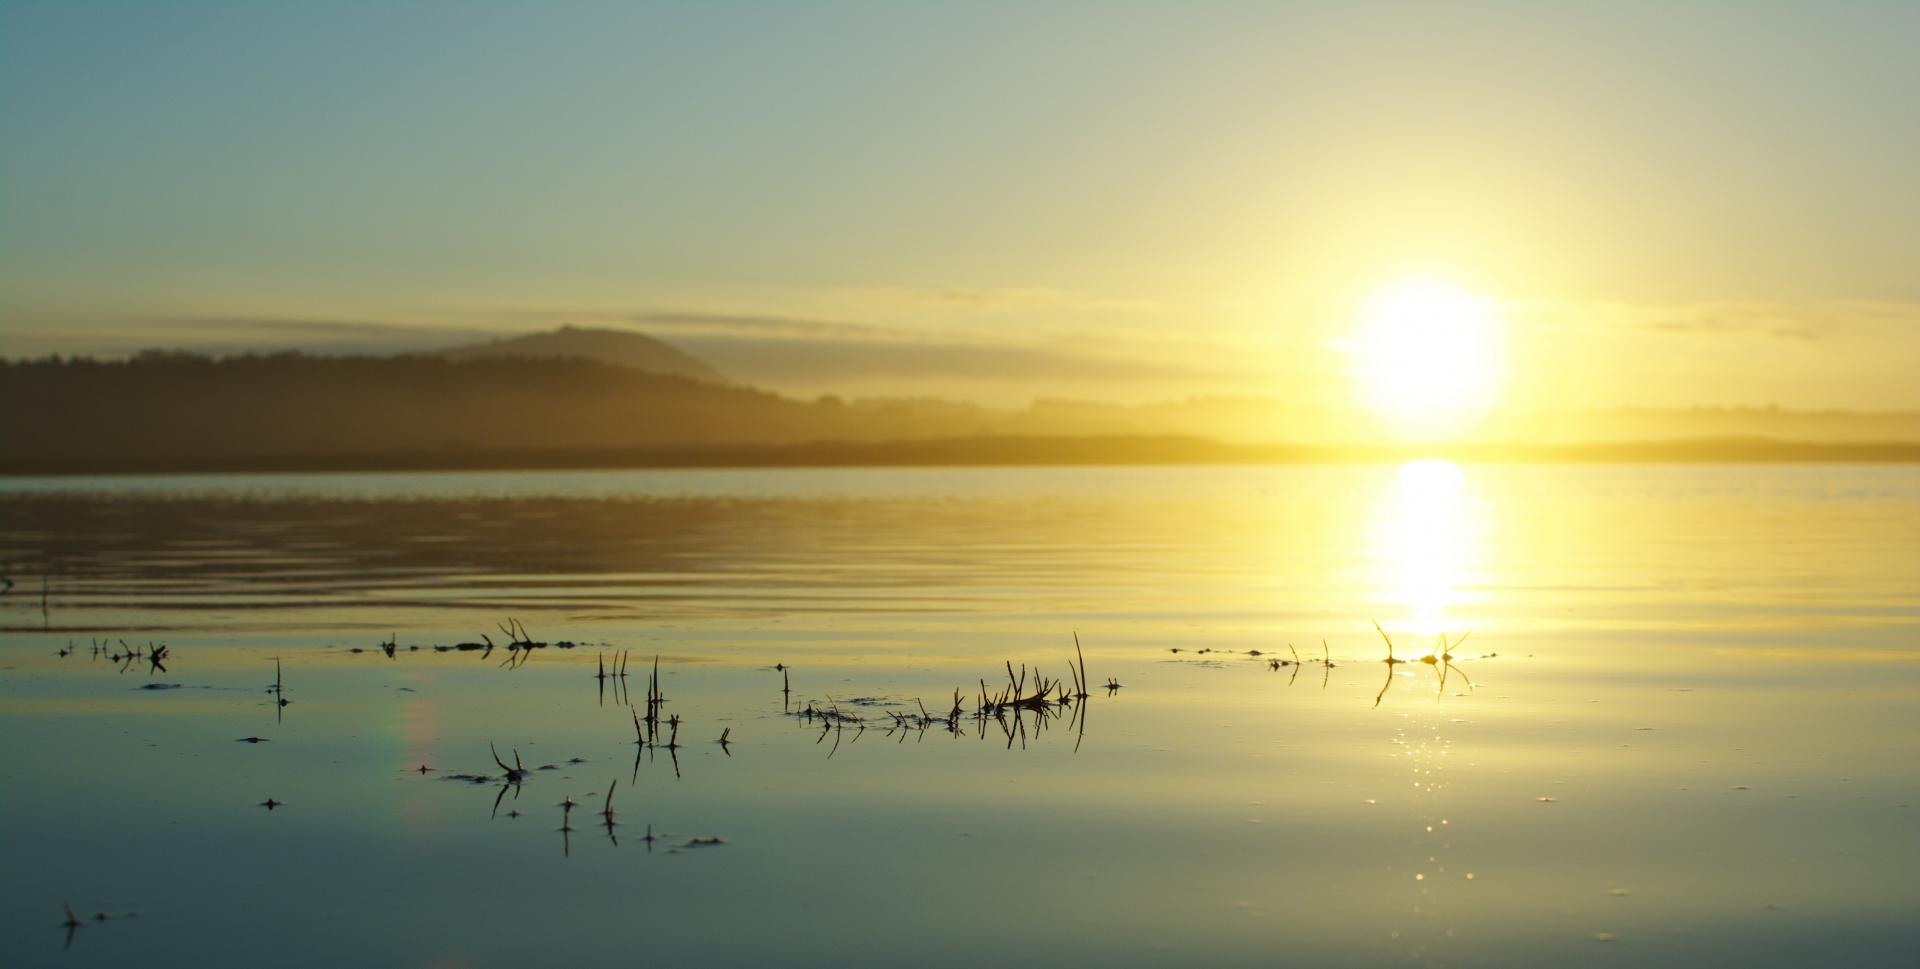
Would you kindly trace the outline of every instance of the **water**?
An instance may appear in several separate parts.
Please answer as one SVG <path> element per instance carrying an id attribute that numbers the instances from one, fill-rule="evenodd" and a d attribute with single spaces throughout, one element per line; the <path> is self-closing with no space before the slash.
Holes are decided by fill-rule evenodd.
<path id="1" fill-rule="evenodd" d="M 161 962 L 506 966 L 559 959 L 742 965 L 1564 964 L 1904 965 L 1920 957 L 1915 699 L 1920 699 L 1920 473 L 1907 467 L 1414 465 L 1252 468 L 965 469 L 161 477 L 0 481 L 0 627 L 6 965 Z M 1065 677 L 1079 633 L 1092 695 L 1063 707 L 977 718 L 978 695 L 1023 674 Z M 655 655 L 667 701 L 653 746 L 634 743 Z M 519 786 L 503 781 L 488 744 L 533 769 Z M 509 616 L 550 647 L 507 651 Z M 167 645 L 160 665 L 94 655 Z M 1423 661 L 1446 635 L 1453 663 Z M 86 920 L 68 933 L 63 902 Z"/>

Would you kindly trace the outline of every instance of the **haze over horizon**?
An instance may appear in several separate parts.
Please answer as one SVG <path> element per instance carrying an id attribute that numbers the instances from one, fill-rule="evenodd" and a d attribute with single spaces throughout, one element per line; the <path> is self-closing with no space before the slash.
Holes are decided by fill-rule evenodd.
<path id="1" fill-rule="evenodd" d="M 1920 51 L 1920 7 L 1903 4 L 1144 4 L 444 5 L 5 4 L 0 10 L 0 356 L 122 355 L 144 349 L 398 352 L 574 326 L 630 329 L 660 337 L 746 383 L 794 395 L 937 396 L 1005 406 L 1053 396 L 1135 403 L 1221 393 L 1345 407 L 1359 384 L 1381 407 L 1416 411 L 1424 402 L 1382 395 L 1449 372 L 1478 408 L 1765 406 L 1882 411 L 1920 409 Z M 1415 326 L 1470 303 L 1490 349 L 1451 360 L 1416 351 Z M 1444 288 L 1363 339 L 1368 308 L 1408 278 L 1444 280 Z"/>

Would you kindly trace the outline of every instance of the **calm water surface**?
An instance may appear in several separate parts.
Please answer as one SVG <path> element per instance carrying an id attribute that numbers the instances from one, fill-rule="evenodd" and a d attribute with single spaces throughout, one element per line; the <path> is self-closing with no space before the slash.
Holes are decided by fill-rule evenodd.
<path id="1" fill-rule="evenodd" d="M 1920 471 L 1904 467 L 1411 465 L 1273 468 L 971 469 L 160 477 L 0 480 L 0 767 L 4 870 L 0 964 L 512 966 L 553 959 L 705 965 L 1699 965 L 1914 965 L 1919 958 Z M 1042 709 L 977 716 L 980 693 L 1067 674 L 1078 633 L 1092 695 Z M 651 744 L 635 743 L 656 654 L 665 701 Z M 509 651 L 509 617 L 548 647 Z M 515 785 L 489 747 L 529 768 Z"/>

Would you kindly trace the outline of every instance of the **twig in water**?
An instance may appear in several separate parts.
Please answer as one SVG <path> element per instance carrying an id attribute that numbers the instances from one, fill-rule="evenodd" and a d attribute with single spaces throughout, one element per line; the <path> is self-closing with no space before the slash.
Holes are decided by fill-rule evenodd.
<path id="1" fill-rule="evenodd" d="M 614 790 L 617 786 L 617 776 L 610 784 L 603 813 L 603 823 L 614 846 L 618 848 L 618 843 L 613 830 L 616 825 L 614 819 L 614 813 L 611 807 L 611 802 Z"/>
<path id="2" fill-rule="evenodd" d="M 659 708 L 664 702 L 664 696 L 659 687 L 659 657 L 656 653 L 652 672 L 649 679 L 646 721 L 651 724 L 657 723 Z"/>
<path id="3" fill-rule="evenodd" d="M 284 697 L 283 677 L 281 659 L 276 656 L 276 680 L 270 692 L 275 696 L 276 716 L 277 722 L 283 722 L 284 707 L 291 702 Z"/>
<path id="4" fill-rule="evenodd" d="M 1079 668 L 1076 678 L 1077 698 L 1084 699 L 1088 698 L 1088 681 L 1086 673 L 1084 657 L 1076 631 L 1073 635 L 1076 648 L 1076 655 L 1079 660 Z"/>
<path id="5" fill-rule="evenodd" d="M 1297 650 L 1289 643 L 1289 649 L 1295 659 L 1290 661 L 1277 659 L 1269 660 L 1270 669 L 1277 670 L 1282 667 L 1291 666 L 1292 670 L 1288 683 L 1289 687 L 1297 680 L 1297 676 L 1302 664 L 1298 656 Z"/>
<path id="6" fill-rule="evenodd" d="M 513 750 L 516 760 L 515 768 L 508 768 L 498 756 L 497 750 L 490 741 L 490 750 L 496 762 L 505 773 L 505 778 L 511 785 L 519 785 L 528 773 L 524 767 L 517 753 L 517 749 Z"/>
<path id="7" fill-rule="evenodd" d="M 1386 642 L 1388 655 L 1382 662 L 1387 665 L 1387 677 L 1380 692 L 1376 696 L 1374 708 L 1377 708 L 1386 691 L 1392 683 L 1394 665 L 1407 662 L 1406 660 L 1397 659 L 1394 655 L 1392 641 L 1377 621 L 1373 621 L 1373 625 Z"/>
<path id="8" fill-rule="evenodd" d="M 1407 661 L 1395 658 L 1393 650 L 1393 644 L 1390 638 L 1376 620 L 1372 622 L 1376 629 L 1384 639 L 1386 643 L 1388 654 L 1384 662 L 1390 665 L 1406 662 Z"/>
<path id="9" fill-rule="evenodd" d="M 1425 662 L 1438 666 L 1440 675 L 1438 690 L 1443 693 L 1448 670 L 1457 674 L 1468 683 L 1470 690 L 1474 689 L 1474 684 L 1464 671 L 1451 663 L 1451 648 L 1470 635 L 1471 629 L 1450 647 L 1444 632 L 1440 633 L 1440 647 L 1436 655 L 1423 658 Z"/>

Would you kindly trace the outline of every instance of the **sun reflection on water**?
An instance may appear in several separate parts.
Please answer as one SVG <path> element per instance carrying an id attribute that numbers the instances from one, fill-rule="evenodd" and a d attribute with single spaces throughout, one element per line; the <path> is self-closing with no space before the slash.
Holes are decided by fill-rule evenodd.
<path id="1" fill-rule="evenodd" d="M 1394 630 L 1422 638 L 1421 649 L 1434 647 L 1442 631 L 1458 636 L 1470 624 L 1457 614 L 1468 601 L 1469 576 L 1478 568 L 1477 547 L 1483 528 L 1482 515 L 1470 497 L 1466 475 L 1458 465 L 1444 460 L 1420 460 L 1399 466 L 1396 484 L 1374 517 L 1378 599 L 1404 610 L 1400 616 L 1383 617 L 1383 622 Z"/>
<path id="2" fill-rule="evenodd" d="M 1376 578 L 1374 599 L 1393 610 L 1380 618 L 1383 636 L 1390 631 L 1412 659 L 1431 650 L 1435 677 L 1458 671 L 1447 662 L 1444 643 L 1457 641 L 1471 628 L 1476 576 L 1484 568 L 1485 510 L 1472 494 L 1466 474 L 1458 465 L 1442 460 L 1420 460 L 1401 465 L 1372 518 Z M 1446 771 L 1452 744 L 1447 717 L 1438 704 L 1421 715 L 1403 713 L 1393 741 L 1411 769 L 1413 816 L 1405 868 L 1399 872 L 1411 888 L 1409 909 L 1395 914 L 1393 939 L 1406 947 L 1408 956 L 1417 959 L 1440 954 L 1450 946 L 1463 898 L 1459 888 L 1474 876 L 1455 865 Z M 1395 667 L 1389 662 L 1389 679 L 1382 696 L 1392 687 Z M 1403 660 L 1409 670 L 1419 670 L 1420 663 Z"/>

